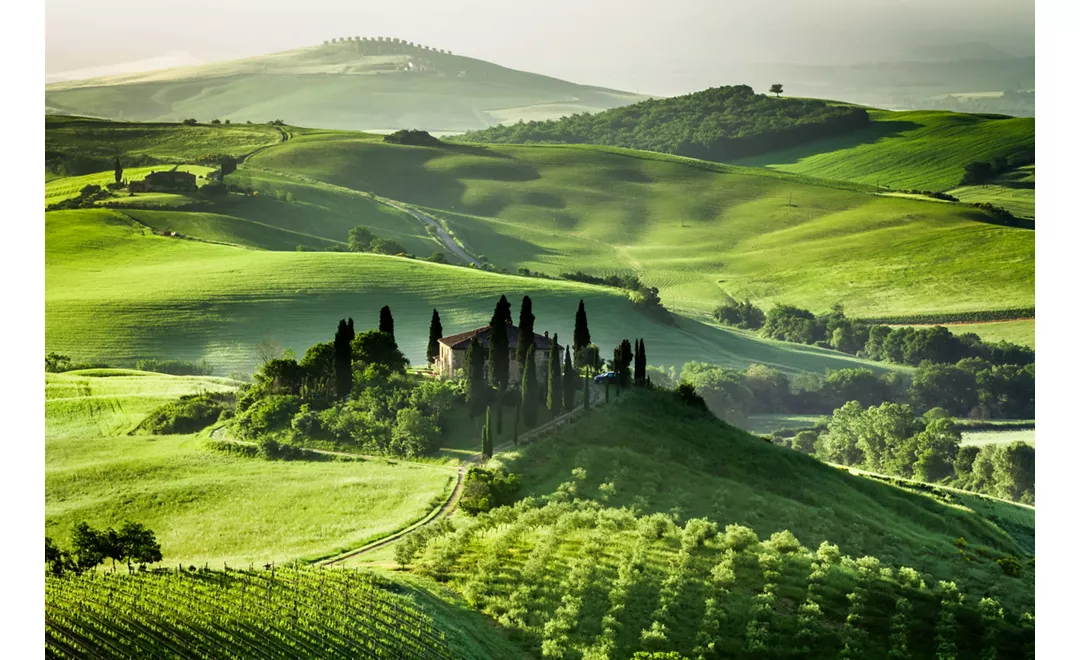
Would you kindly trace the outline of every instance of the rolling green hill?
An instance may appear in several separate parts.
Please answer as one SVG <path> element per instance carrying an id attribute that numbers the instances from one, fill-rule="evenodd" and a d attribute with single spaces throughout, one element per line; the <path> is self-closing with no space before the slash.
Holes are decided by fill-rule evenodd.
<path id="1" fill-rule="evenodd" d="M 277 118 L 302 126 L 370 130 L 409 128 L 456 132 L 524 119 L 548 118 L 615 107 L 643 99 L 639 95 L 567 82 L 413 44 L 352 38 L 342 41 L 239 60 L 148 73 L 57 83 L 46 86 L 46 106 L 57 112 L 139 121 L 176 121 L 187 118 L 264 122 Z"/>
<path id="2" fill-rule="evenodd" d="M 329 340 L 340 317 L 354 317 L 359 328 L 375 327 L 380 307 L 389 303 L 394 313 L 398 344 L 415 365 L 423 362 L 432 307 L 439 308 L 447 334 L 486 323 L 499 296 L 506 293 L 516 307 L 522 295 L 532 296 L 538 328 L 569 337 L 578 300 L 585 298 L 594 342 L 609 348 L 629 334 L 648 337 L 651 364 L 680 365 L 692 358 L 735 367 L 758 362 L 797 372 L 866 364 L 876 369 L 888 368 L 831 351 L 758 338 L 684 319 L 672 327 L 639 310 L 618 290 L 569 282 L 501 275 L 465 268 L 369 254 L 254 250 L 156 235 L 123 213 L 101 208 L 46 213 L 46 344 L 49 351 L 118 364 L 131 364 L 140 357 L 205 359 L 221 373 L 254 367 L 257 343 L 268 338 L 301 353 L 314 343 Z M 219 223 L 216 229 L 229 232 L 228 223 Z"/>
<path id="3" fill-rule="evenodd" d="M 1034 235 L 1032 231 L 990 225 L 990 216 L 969 206 L 873 195 L 872 188 L 650 153 L 591 146 L 450 145 L 436 148 L 390 145 L 373 136 L 337 134 L 314 138 L 299 137 L 254 155 L 248 163 L 259 168 L 292 173 L 418 205 L 444 220 L 470 251 L 511 272 L 523 267 L 555 275 L 579 270 L 596 275 L 637 274 L 646 285 L 657 286 L 667 305 L 696 314 L 707 313 L 729 296 L 766 304 L 784 302 L 822 311 L 841 301 L 851 315 L 945 312 L 1027 306 L 1033 302 Z"/>
<path id="4" fill-rule="evenodd" d="M 1016 118 L 994 115 L 980 115 L 935 111 L 914 111 L 898 112 L 870 110 L 871 126 L 838 138 L 823 140 L 738 161 L 740 165 L 771 168 L 776 170 L 897 189 L 945 191 L 956 188 L 963 177 L 965 164 L 975 161 L 988 161 L 997 156 L 1004 157 L 1034 156 L 1035 126 L 1033 117 Z"/>
<path id="5" fill-rule="evenodd" d="M 682 652 L 686 657 L 836 658 L 846 645 L 855 657 L 882 657 L 904 645 L 912 658 L 935 657 L 953 644 L 961 657 L 978 657 L 980 649 L 996 648 L 1001 655 L 1030 658 L 1034 636 L 1022 615 L 1034 608 L 1034 511 L 962 494 L 924 495 L 845 473 L 801 454 L 772 445 L 686 406 L 672 393 L 632 391 L 551 437 L 495 459 L 522 477 L 522 502 L 470 519 L 456 519 L 453 531 L 437 534 L 403 557 L 413 571 L 446 582 L 467 604 L 498 622 L 525 652 L 554 657 L 629 657 L 637 650 Z M 1017 557 L 1020 575 L 1008 576 L 995 560 Z M 900 597 L 912 610 L 897 618 Z M 942 613 L 955 606 L 954 620 Z"/>

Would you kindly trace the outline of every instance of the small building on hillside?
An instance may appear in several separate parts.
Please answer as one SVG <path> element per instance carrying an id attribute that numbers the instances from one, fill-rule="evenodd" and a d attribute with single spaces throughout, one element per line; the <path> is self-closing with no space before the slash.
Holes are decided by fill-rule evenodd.
<path id="1" fill-rule="evenodd" d="M 196 176 L 190 173 L 174 170 L 169 171 L 151 172 L 143 180 L 130 182 L 128 186 L 129 192 L 167 192 L 171 193 L 184 192 L 194 192 L 198 190 Z"/>
<path id="2" fill-rule="evenodd" d="M 436 372 L 443 378 L 452 378 L 465 367 L 465 356 L 473 337 L 477 337 L 486 353 L 490 346 L 492 327 L 489 325 L 438 339 L 440 352 L 434 366 Z M 563 359 L 563 346 L 555 344 L 545 331 L 543 334 L 534 334 L 535 355 L 538 378 L 545 377 L 550 357 L 554 354 L 559 361 Z M 509 373 L 510 383 L 519 383 L 521 378 L 520 368 L 514 358 L 518 344 L 518 328 L 511 324 L 507 325 L 509 349 L 511 356 Z"/>

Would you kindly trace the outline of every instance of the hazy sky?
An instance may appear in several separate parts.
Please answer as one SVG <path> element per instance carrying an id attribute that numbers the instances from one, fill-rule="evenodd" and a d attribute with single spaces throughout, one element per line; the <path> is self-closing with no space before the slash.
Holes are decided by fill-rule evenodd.
<path id="1" fill-rule="evenodd" d="M 395 0 L 391 2 L 317 0 L 46 0 L 46 72 L 53 73 L 161 57 L 208 61 L 254 55 L 318 43 L 336 36 L 393 36 L 518 68 L 581 82 L 664 94 L 671 78 L 707 76 L 709 70 L 744 62 L 854 63 L 915 58 L 923 47 L 983 42 L 1015 55 L 1034 55 L 1034 0 L 565 0 Z"/>

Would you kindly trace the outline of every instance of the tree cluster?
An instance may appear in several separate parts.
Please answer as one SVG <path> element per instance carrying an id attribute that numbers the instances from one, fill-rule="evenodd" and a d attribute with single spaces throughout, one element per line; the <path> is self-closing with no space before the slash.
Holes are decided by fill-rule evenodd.
<path id="1" fill-rule="evenodd" d="M 517 474 L 507 474 L 500 470 L 471 467 L 466 474 L 464 487 L 459 505 L 463 512 L 471 516 L 490 511 L 496 507 L 512 505 L 520 489 L 520 480 Z"/>
<path id="2" fill-rule="evenodd" d="M 596 113 L 580 113 L 554 120 L 522 122 L 469 132 L 460 138 L 466 141 L 492 143 L 582 143 L 607 145 L 661 152 L 709 160 L 726 161 L 788 147 L 805 142 L 846 133 L 869 125 L 869 116 L 865 109 L 849 106 L 836 106 L 819 100 L 775 99 L 754 92 L 748 85 L 713 88 L 684 96 L 648 100 L 632 105 Z"/>
<path id="3" fill-rule="evenodd" d="M 45 537 L 45 567 L 54 575 L 62 575 L 70 572 L 79 573 L 94 568 L 106 560 L 111 559 L 114 569 L 116 562 L 126 563 L 130 572 L 134 563 L 141 566 L 162 561 L 161 548 L 153 532 L 139 523 L 125 522 L 119 529 L 109 528 L 97 531 L 85 522 L 80 522 L 72 530 L 72 550 L 63 550 L 49 537 Z"/>
<path id="4" fill-rule="evenodd" d="M 377 237 L 370 229 L 364 226 L 356 226 L 349 230 L 348 237 L 348 250 L 354 252 L 365 252 L 390 255 L 406 254 L 406 249 L 394 240 Z"/>

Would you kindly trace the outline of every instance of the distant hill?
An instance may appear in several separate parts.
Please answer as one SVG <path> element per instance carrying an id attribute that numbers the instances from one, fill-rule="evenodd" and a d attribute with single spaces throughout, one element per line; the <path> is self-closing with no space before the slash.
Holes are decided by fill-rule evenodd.
<path id="1" fill-rule="evenodd" d="M 280 117 L 291 124 L 314 127 L 389 131 L 404 128 L 451 132 L 482 128 L 507 121 L 546 119 L 574 113 L 601 110 L 637 102 L 645 96 L 579 84 L 499 66 L 495 64 L 404 41 L 351 38 L 330 43 L 244 59 L 166 70 L 60 82 L 45 86 L 47 112 L 141 121 L 176 121 L 190 117 L 206 122 L 212 119 L 263 122 Z"/>
<path id="2" fill-rule="evenodd" d="M 869 125 L 866 109 L 817 100 L 770 98 L 745 85 L 714 88 L 679 97 L 648 100 L 629 106 L 588 115 L 577 114 L 543 122 L 520 123 L 471 132 L 460 139 L 475 142 L 514 143 L 546 142 L 578 144 L 587 143 L 647 150 L 717 161 L 723 161 L 792 146 L 816 139 L 844 134 Z"/>

